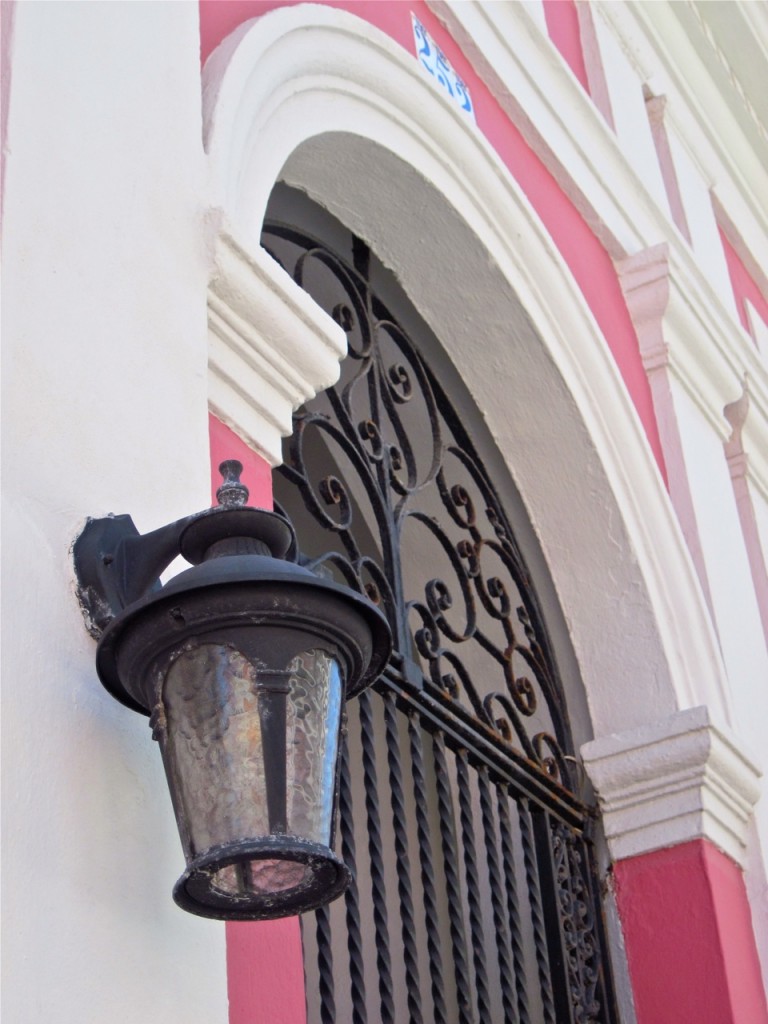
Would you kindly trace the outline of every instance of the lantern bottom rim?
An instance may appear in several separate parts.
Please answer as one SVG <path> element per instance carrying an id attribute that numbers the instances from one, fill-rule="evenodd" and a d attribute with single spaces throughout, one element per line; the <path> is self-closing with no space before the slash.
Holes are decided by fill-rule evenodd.
<path id="1" fill-rule="evenodd" d="M 349 869 L 327 846 L 294 836 L 274 835 L 215 846 L 192 860 L 173 888 L 174 901 L 183 909 L 198 916 L 221 920 L 266 920 L 295 915 L 319 908 L 340 896 L 347 888 L 351 879 Z"/>

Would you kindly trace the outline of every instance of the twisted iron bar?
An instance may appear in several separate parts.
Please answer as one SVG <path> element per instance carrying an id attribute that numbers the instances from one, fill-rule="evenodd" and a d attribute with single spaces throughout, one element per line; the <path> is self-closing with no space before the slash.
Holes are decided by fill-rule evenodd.
<path id="1" fill-rule="evenodd" d="M 485 960 L 485 932 L 482 911 L 482 901 L 474 838 L 474 827 L 467 756 L 466 751 L 461 750 L 456 753 L 456 763 L 462 840 L 464 855 L 464 864 L 468 898 L 470 928 L 472 940 L 476 988 L 476 996 L 480 1021 L 491 1023 L 492 1011 Z"/>
<path id="2" fill-rule="evenodd" d="M 487 768 L 483 767 L 478 771 L 477 776 L 486 853 L 486 861 L 490 883 L 490 890 L 498 959 L 503 1010 L 505 1024 L 519 1024 L 513 986 L 514 970 L 513 958 L 511 954 L 509 932 L 504 912 L 503 889 L 504 889 L 497 840 L 490 783 Z"/>
<path id="3" fill-rule="evenodd" d="M 521 798 L 518 807 L 527 886 L 531 911 L 537 964 L 538 968 L 545 1024 L 557 1024 L 547 946 L 545 923 L 540 888 L 539 875 L 537 867 L 531 819 L 527 800 Z"/>
<path id="4" fill-rule="evenodd" d="M 320 1016 L 322 1024 L 336 1024 L 336 1012 L 333 967 L 332 939 L 330 921 L 330 912 L 328 906 L 323 906 L 316 911 L 316 930 L 318 957 L 320 1004 Z"/>
<path id="5" fill-rule="evenodd" d="M 447 894 L 451 940 L 457 991 L 457 1007 L 459 1015 L 459 1024 L 473 1024 L 470 1000 L 471 986 L 462 908 L 463 898 L 458 870 L 458 856 L 453 806 L 446 759 L 444 739 L 442 732 L 436 732 L 433 738 L 433 747 L 440 826 Z"/>
<path id="6" fill-rule="evenodd" d="M 413 899 L 410 878 L 411 873 L 406 824 L 406 813 L 395 701 L 393 691 L 387 691 L 383 698 L 384 706 L 389 774 L 399 896 L 408 1006 L 411 1024 L 422 1024 L 422 1014 L 418 956 Z"/>
<path id="7" fill-rule="evenodd" d="M 448 1015 L 445 1001 L 443 971 L 435 877 L 432 855 L 431 830 L 424 797 L 428 791 L 424 765 L 422 732 L 418 715 L 415 711 L 408 714 L 408 727 L 410 743 L 411 763 L 416 813 L 417 835 L 419 851 L 423 900 L 427 935 L 427 949 L 429 958 L 434 1024 L 448 1024 Z"/>
<path id="8" fill-rule="evenodd" d="M 362 692 L 358 699 L 362 742 L 364 783 L 368 830 L 368 846 L 370 859 L 374 922 L 382 1024 L 395 1024 L 395 1012 L 386 900 L 386 882 L 383 855 L 383 844 L 378 801 L 378 787 L 375 756 L 373 719 L 370 692 Z"/>
<path id="9" fill-rule="evenodd" d="M 520 1024 L 531 1024 L 526 985 L 526 974 L 515 866 L 515 847 L 509 808 L 509 792 L 507 786 L 497 786 L 497 804 L 506 895 L 507 911 L 511 938 L 514 967 L 513 974 L 515 981 Z"/>
<path id="10" fill-rule="evenodd" d="M 339 782 L 339 803 L 342 858 L 351 870 L 352 880 L 345 894 L 345 907 L 352 1007 L 352 1024 L 367 1024 L 366 997 L 363 948 L 356 865 L 356 848 L 354 832 L 354 813 L 350 776 L 349 752 L 345 733 L 342 738 L 341 751 L 341 766 Z"/>

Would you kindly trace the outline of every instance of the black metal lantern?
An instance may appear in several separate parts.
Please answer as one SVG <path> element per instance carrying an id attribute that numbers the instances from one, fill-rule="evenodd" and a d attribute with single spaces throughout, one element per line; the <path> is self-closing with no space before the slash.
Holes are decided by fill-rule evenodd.
<path id="1" fill-rule="evenodd" d="M 316 908 L 341 895 L 349 881 L 348 868 L 332 853 L 339 743 L 343 701 L 372 683 L 385 666 L 391 647 L 389 628 L 381 612 L 361 594 L 315 574 L 299 564 L 291 523 L 275 513 L 245 505 L 249 491 L 238 481 L 242 466 L 234 460 L 221 464 L 224 482 L 216 495 L 221 505 L 142 536 L 127 515 L 89 521 L 74 549 L 80 597 L 92 634 L 99 638 L 96 662 L 102 684 L 122 703 L 149 716 L 154 738 L 159 741 L 187 865 L 173 892 L 182 908 L 205 917 L 241 920 L 276 918 Z M 193 565 L 162 587 L 157 577 L 178 553 Z"/>

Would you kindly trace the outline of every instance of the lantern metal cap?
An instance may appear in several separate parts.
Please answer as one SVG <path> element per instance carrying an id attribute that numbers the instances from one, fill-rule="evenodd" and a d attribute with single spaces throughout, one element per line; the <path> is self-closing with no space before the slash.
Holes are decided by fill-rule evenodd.
<path id="1" fill-rule="evenodd" d="M 391 633 L 385 616 L 366 596 L 298 565 L 299 553 L 292 524 L 279 513 L 246 505 L 249 490 L 240 482 L 241 462 L 227 459 L 220 467 L 224 480 L 216 494 L 222 504 L 141 536 L 128 515 L 89 521 L 73 547 L 79 599 L 90 631 L 98 640 L 97 671 L 104 686 L 118 701 L 141 713 L 150 714 L 152 702 L 124 677 L 117 665 L 118 654 L 125 632 L 152 615 L 167 617 L 171 625 L 180 625 L 180 602 L 192 593 L 206 593 L 214 618 L 218 597 L 227 590 L 240 594 L 245 606 L 238 618 L 248 617 L 247 600 L 253 601 L 253 613 L 263 620 L 269 609 L 272 587 L 284 598 L 274 609 L 274 619 L 289 618 L 291 601 L 285 596 L 293 587 L 298 609 L 300 592 L 313 606 L 307 622 L 315 620 L 318 628 L 333 629 L 334 616 L 343 605 L 359 620 L 358 631 L 370 632 L 370 641 L 361 636 L 351 646 L 360 648 L 360 656 L 349 655 L 346 696 L 354 696 L 375 680 L 384 668 L 391 651 Z M 179 553 L 193 565 L 163 585 L 159 575 Z M 249 598 L 245 598 L 243 588 L 249 588 Z"/>

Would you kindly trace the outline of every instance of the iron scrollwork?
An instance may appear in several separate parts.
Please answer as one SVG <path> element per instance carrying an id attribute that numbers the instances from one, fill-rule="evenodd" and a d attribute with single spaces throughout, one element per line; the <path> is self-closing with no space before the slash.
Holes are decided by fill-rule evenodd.
<path id="1" fill-rule="evenodd" d="M 566 967 L 573 1020 L 578 1024 L 596 1024 L 602 1019 L 600 998 L 602 987 L 600 950 L 598 946 L 594 904 L 583 844 L 563 824 L 555 824 L 552 833 L 552 852 Z"/>
<path id="2" fill-rule="evenodd" d="M 561 684 L 530 577 L 499 498 L 459 416 L 401 325 L 371 290 L 368 271 L 370 255 L 356 239 L 349 263 L 320 243 L 281 224 L 266 225 L 262 243 L 300 285 L 307 290 L 347 333 L 348 352 L 338 384 L 296 414 L 281 473 L 285 482 L 299 489 L 305 509 L 321 536 L 311 566 L 331 572 L 376 601 L 388 615 L 396 643 L 396 660 L 421 678 L 420 685 L 441 702 L 457 706 L 497 742 L 566 789 L 575 790 L 571 769 L 573 754 Z"/>

